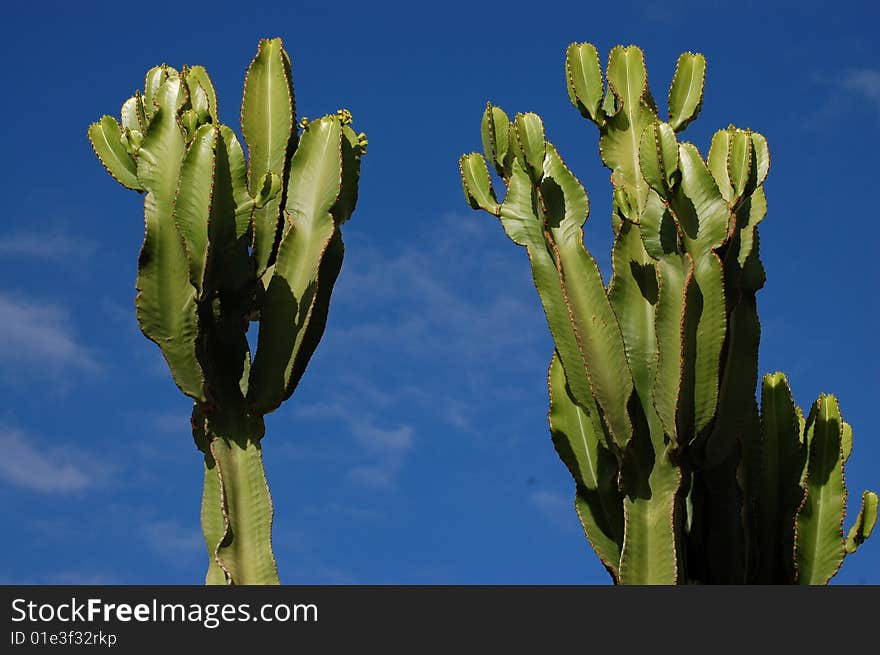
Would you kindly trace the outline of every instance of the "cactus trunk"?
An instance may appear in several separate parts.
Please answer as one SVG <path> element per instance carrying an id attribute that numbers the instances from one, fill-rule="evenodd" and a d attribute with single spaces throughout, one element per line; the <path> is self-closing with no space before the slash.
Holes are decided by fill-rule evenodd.
<path id="1" fill-rule="evenodd" d="M 205 455 L 205 479 L 202 509 L 202 524 L 210 558 L 207 579 L 209 583 L 224 583 L 228 579 L 243 584 L 279 584 L 279 579 L 271 542 L 273 506 L 263 467 L 260 441 L 264 433 L 263 417 L 252 417 L 243 412 L 207 414 L 197 407 L 193 413 L 193 429 L 198 447 Z"/>

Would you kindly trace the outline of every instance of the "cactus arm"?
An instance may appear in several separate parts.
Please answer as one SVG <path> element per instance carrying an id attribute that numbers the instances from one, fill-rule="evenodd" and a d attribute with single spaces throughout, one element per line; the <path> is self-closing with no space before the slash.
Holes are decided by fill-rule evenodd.
<path id="1" fill-rule="evenodd" d="M 682 131 L 698 116 L 702 106 L 704 91 L 706 61 L 704 55 L 687 52 L 682 54 L 678 60 L 668 96 L 668 107 L 669 123 L 676 132 Z"/>
<path id="2" fill-rule="evenodd" d="M 685 445 L 678 436 L 677 420 L 680 404 L 684 402 L 683 395 L 684 373 L 692 367 L 692 363 L 687 361 L 685 345 L 687 336 L 686 313 L 687 288 L 693 285 L 693 259 L 688 255 L 670 254 L 659 260 L 657 266 L 659 289 L 655 320 L 655 329 L 658 344 L 656 373 L 652 394 L 653 404 L 666 433 L 679 448 Z"/>
<path id="3" fill-rule="evenodd" d="M 336 281 L 340 273 L 344 256 L 344 246 L 340 232 L 337 230 L 327 245 L 318 273 L 316 294 L 311 314 L 303 338 L 293 362 L 289 384 L 292 389 L 296 387 L 304 374 L 307 364 L 314 353 L 324 333 L 329 312 L 331 295 Z"/>
<path id="4" fill-rule="evenodd" d="M 210 216 L 215 185 L 214 179 L 218 133 L 217 128 L 209 123 L 198 128 L 194 135 L 181 164 L 179 185 L 174 205 L 174 222 L 183 240 L 189 264 L 189 280 L 201 300 L 204 291 L 205 271 L 208 254 L 208 217 Z"/>
<path id="5" fill-rule="evenodd" d="M 316 296 L 310 318 L 304 336 L 293 363 L 289 385 L 293 388 L 297 386 L 325 330 L 332 291 L 341 269 L 344 256 L 344 245 L 342 240 L 341 231 L 337 229 L 327 246 L 318 271 Z M 343 164 L 342 185 L 339 198 L 331 210 L 335 221 L 339 225 L 347 220 L 353 212 L 357 199 L 360 158 L 363 152 L 358 136 L 346 125 L 343 129 L 342 145 L 343 149 L 342 160 Z"/>
<path id="6" fill-rule="evenodd" d="M 513 126 L 513 147 L 517 158 L 523 166 L 533 183 L 538 184 L 542 181 L 545 157 L 547 150 L 547 143 L 545 137 L 543 122 L 536 114 L 530 112 L 523 114 L 516 114 Z"/>
<path id="7" fill-rule="evenodd" d="M 759 186 L 763 184 L 769 172 L 771 159 L 767 140 L 762 134 L 755 132 L 750 133 L 755 160 L 756 170 L 755 185 Z"/>
<path id="8" fill-rule="evenodd" d="M 720 260 L 713 252 L 708 256 L 695 260 L 694 277 L 698 287 L 701 308 L 696 333 L 696 349 L 694 357 L 694 405 L 693 438 L 699 437 L 710 424 L 715 415 L 718 401 L 721 355 L 726 333 L 725 301 L 723 293 L 723 272 Z"/>
<path id="9" fill-rule="evenodd" d="M 197 65 L 191 67 L 187 70 L 186 81 L 191 96 L 195 94 L 199 86 L 205 95 L 207 105 L 205 109 L 213 124 L 219 124 L 219 113 L 217 97 L 215 89 L 206 70 L 203 66 Z"/>
<path id="10" fill-rule="evenodd" d="M 248 185 L 252 196 L 256 196 L 264 175 L 270 172 L 281 173 L 292 149 L 296 147 L 295 104 L 288 61 L 280 38 L 260 41 L 257 53 L 246 74 L 241 113 L 242 130 L 249 153 Z M 283 193 L 254 211 L 253 252 L 257 267 L 257 275 L 261 276 L 274 260 L 282 215 Z M 288 189 L 295 180 L 285 180 L 285 185 Z"/>
<path id="11" fill-rule="evenodd" d="M 669 451 L 663 443 L 663 436 L 650 435 L 645 424 L 634 426 L 633 438 L 625 457 L 622 473 L 623 484 L 627 487 L 623 504 L 625 527 L 620 564 L 620 580 L 622 584 L 655 585 L 675 585 L 680 580 L 679 561 L 681 555 L 678 534 L 680 517 L 676 509 L 677 497 L 682 480 L 681 468 L 671 460 Z"/>
<path id="12" fill-rule="evenodd" d="M 124 102 L 121 109 L 120 116 L 121 120 L 120 125 L 122 129 L 137 130 L 142 133 L 144 128 L 141 118 L 143 110 L 141 103 L 140 93 L 136 94 Z"/>
<path id="13" fill-rule="evenodd" d="M 763 584 L 793 583 L 795 577 L 793 529 L 796 511 L 804 499 L 804 491 L 799 482 L 806 454 L 800 439 L 800 426 L 796 407 L 786 377 L 781 373 L 764 375 L 761 390 L 761 468 L 756 510 L 758 559 L 756 571 L 756 583 Z M 781 531 L 780 526 L 792 526 Z"/>
<path id="14" fill-rule="evenodd" d="M 652 191 L 648 195 L 645 208 L 639 218 L 639 227 L 646 252 L 655 260 L 662 259 L 666 254 L 679 252 L 678 233 L 674 217 L 663 200 L 657 193 Z"/>
<path id="15" fill-rule="evenodd" d="M 460 157 L 459 167 L 465 196 L 470 206 L 474 209 L 482 209 L 494 215 L 498 215 L 500 208 L 489 174 L 485 159 L 478 152 Z"/>
<path id="16" fill-rule="evenodd" d="M 798 510 L 796 518 L 796 558 L 799 584 L 825 584 L 837 573 L 845 555 L 845 544 L 842 528 L 846 497 L 841 442 L 841 415 L 835 396 L 822 394 L 813 406 L 807 424 L 809 454 L 805 482 L 807 492 Z"/>
<path id="17" fill-rule="evenodd" d="M 170 70 L 166 65 L 163 64 L 152 68 L 146 73 L 145 79 L 143 103 L 146 121 L 145 128 L 152 120 L 157 108 L 156 101 L 159 90 L 164 82 L 168 79 Z"/>
<path id="18" fill-rule="evenodd" d="M 640 214 L 646 202 L 648 187 L 639 169 L 639 143 L 644 130 L 658 118 L 648 102 L 647 74 L 642 51 L 635 46 L 624 47 L 618 46 L 610 52 L 606 76 L 609 88 L 606 97 L 614 96 L 615 112 L 609 115 L 600 135 L 600 154 L 605 165 L 616 174 L 615 186 L 622 186 L 631 193 L 636 211 Z"/>
<path id="19" fill-rule="evenodd" d="M 719 130 L 713 135 L 707 159 L 707 165 L 720 192 L 727 203 L 733 203 L 733 190 L 729 176 L 727 165 L 727 161 L 730 144 L 730 130 Z"/>
<path id="20" fill-rule="evenodd" d="M 249 393 L 254 406 L 264 413 L 273 410 L 292 393 L 292 371 L 298 351 L 304 339 L 320 284 L 317 277 L 321 261 L 337 228 L 331 211 L 340 195 L 342 183 L 342 128 L 337 116 L 327 116 L 309 124 L 291 161 L 290 176 L 291 180 L 286 207 L 290 217 L 280 244 L 273 274 L 267 290 L 262 310 L 257 350 L 250 375 Z"/>
<path id="21" fill-rule="evenodd" d="M 251 213 L 254 203 L 249 194 L 246 184 L 246 165 L 243 151 L 233 131 L 226 126 L 219 126 L 218 131 L 217 149 L 214 177 L 214 193 L 208 225 L 210 243 L 209 260 L 210 288 L 229 296 L 256 285 L 256 278 L 250 258 L 249 247 L 251 232 Z"/>
<path id="22" fill-rule="evenodd" d="M 553 249 L 572 323 L 583 353 L 583 365 L 593 395 L 602 412 L 612 437 L 622 449 L 633 435 L 627 408 L 633 388 L 632 374 L 627 361 L 625 348 L 618 321 L 604 288 L 598 266 L 584 246 L 582 228 L 588 213 L 588 200 L 582 186 L 565 165 L 554 147 L 548 143 L 540 192 L 548 232 L 552 240 L 549 245 Z"/>
<path id="23" fill-rule="evenodd" d="M 655 323 L 655 315 L 659 291 L 654 262 L 646 254 L 637 225 L 630 222 L 622 222 L 617 232 L 612 252 L 613 272 L 607 295 L 617 315 L 626 348 L 626 358 L 633 377 L 635 393 L 628 409 L 633 413 L 633 436 L 624 458 L 621 480 L 626 493 L 623 503 L 625 519 L 624 540 L 621 554 L 620 579 L 624 584 L 674 584 L 678 577 L 679 542 L 675 520 L 676 497 L 681 480 L 680 468 L 668 458 L 663 426 L 651 400 L 657 370 L 658 344 Z"/>
<path id="24" fill-rule="evenodd" d="M 675 182 L 675 174 L 679 169 L 679 146 L 671 126 L 666 123 L 656 122 L 645 128 L 640 138 L 639 149 L 639 169 L 642 176 L 649 186 L 658 194 L 663 197 L 668 197 Z"/>
<path id="25" fill-rule="evenodd" d="M 139 324 L 145 335 L 160 346 L 176 383 L 184 393 L 198 401 L 204 401 L 202 370 L 196 356 L 197 319 L 195 290 L 189 281 L 189 270 L 185 248 L 172 218 L 174 197 L 177 191 L 180 164 L 184 154 L 184 140 L 177 122 L 180 81 L 177 77 L 167 79 L 156 93 L 156 106 L 152 121 L 139 152 L 138 161 L 138 178 L 147 193 L 144 200 L 146 230 L 138 264 L 136 307 Z"/>
<path id="26" fill-rule="evenodd" d="M 707 167 L 695 147 L 690 144 L 680 144 L 679 149 L 679 164 L 682 182 L 673 189 L 670 204 L 684 235 L 685 248 L 694 257 L 694 278 L 699 288 L 701 303 L 696 339 L 696 352 L 694 366 L 694 437 L 701 435 L 715 415 L 718 400 L 722 351 L 727 331 L 724 277 L 722 263 L 715 250 L 725 241 L 733 219 L 730 209 L 720 193 Z"/>
<path id="27" fill-rule="evenodd" d="M 566 53 L 565 64 L 567 87 L 570 101 L 580 112 L 585 117 L 599 125 L 605 120 L 601 110 L 603 91 L 603 78 L 598 53 L 594 45 L 587 43 L 573 43 L 568 46 Z"/>
<path id="28" fill-rule="evenodd" d="M 605 444 L 604 430 L 595 403 L 588 411 L 578 405 L 567 389 L 564 371 L 558 356 L 554 353 L 548 373 L 548 386 L 550 397 L 549 421 L 551 434 L 555 449 L 575 480 L 576 486 L 576 509 L 589 543 L 616 582 L 619 578 L 618 568 L 623 537 L 623 517 L 620 492 L 617 487 L 617 461 Z"/>
<path id="29" fill-rule="evenodd" d="M 583 370 L 583 352 L 570 319 L 570 314 L 557 268 L 545 242 L 536 204 L 535 191 L 519 160 L 513 160 L 507 192 L 499 212 L 500 221 L 508 237 L 515 243 L 526 248 L 529 259 L 533 277 L 556 348 L 564 368 L 577 372 Z M 574 373 L 569 379 L 569 387 L 573 396 L 580 405 L 589 407 L 590 403 L 594 402 L 586 376 Z"/>
<path id="30" fill-rule="evenodd" d="M 689 143 L 681 143 L 679 147 L 679 164 L 682 175 L 680 194 L 676 194 L 671 200 L 684 232 L 686 244 L 691 244 L 689 249 L 695 256 L 720 247 L 728 236 L 734 221 L 730 208 L 720 191 L 713 176 L 696 147 Z"/>
<path id="31" fill-rule="evenodd" d="M 579 373 L 583 368 L 583 351 L 572 324 L 568 304 L 555 262 L 545 242 L 534 189 L 527 175 L 518 160 L 513 160 L 507 193 L 500 209 L 499 217 L 506 234 L 515 243 L 526 248 L 530 263 L 533 277 L 557 351 L 564 368 L 569 368 L 577 373 L 568 378 L 569 389 L 577 402 L 583 406 L 589 407 L 594 402 L 586 376 Z"/>
<path id="32" fill-rule="evenodd" d="M 727 166 L 735 201 L 752 194 L 757 187 L 758 181 L 754 147 L 750 132 L 742 130 L 734 130 L 731 135 Z"/>
<path id="33" fill-rule="evenodd" d="M 114 117 L 105 114 L 98 122 L 92 124 L 88 130 L 88 137 L 95 152 L 105 169 L 114 179 L 125 187 L 134 190 L 141 191 L 142 187 L 137 176 L 137 166 L 136 162 L 126 149 L 121 140 L 122 130 Z"/>
<path id="34" fill-rule="evenodd" d="M 225 149 L 225 155 L 228 162 L 232 196 L 231 200 L 235 206 L 235 239 L 240 241 L 237 247 L 241 252 L 246 252 L 250 245 L 250 233 L 252 229 L 251 218 L 251 211 L 256 202 L 250 195 L 247 185 L 247 165 L 242 147 L 232 129 L 222 124 L 219 128 L 220 134 L 220 143 Z M 264 187 L 261 191 L 261 196 L 268 199 L 278 192 L 280 177 L 270 174 L 268 179 L 264 179 Z"/>
<path id="35" fill-rule="evenodd" d="M 767 202 L 763 186 L 759 186 L 755 191 L 737 211 L 737 222 L 739 230 L 739 249 L 736 253 L 737 263 L 742 272 L 740 282 L 740 286 L 752 292 L 756 291 L 762 287 L 766 278 L 758 253 L 758 237 L 757 226 L 763 219 L 767 211 Z"/>
<path id="36" fill-rule="evenodd" d="M 512 126 L 506 113 L 499 107 L 495 107 L 488 102 L 481 121 L 481 139 L 484 152 L 491 162 L 499 176 L 506 180 L 510 175 L 514 158 L 514 138 Z"/>
<path id="37" fill-rule="evenodd" d="M 878 495 L 871 491 L 863 492 L 861 505 L 859 513 L 847 536 L 845 547 L 847 554 L 851 554 L 856 552 L 858 548 L 871 534 L 877 521 L 878 511 Z"/>
<path id="38" fill-rule="evenodd" d="M 658 297 L 658 284 L 654 261 L 645 252 L 638 226 L 626 221 L 617 232 L 612 250 L 612 274 L 608 289 L 608 298 L 619 323 L 625 349 L 626 359 L 633 376 L 633 384 L 642 399 L 651 424 L 655 412 L 650 402 L 651 393 L 656 373 L 658 352 L 654 313 Z"/>
<path id="39" fill-rule="evenodd" d="M 244 156 L 235 136 L 228 127 L 222 126 L 217 129 L 216 159 L 213 174 L 213 193 L 207 227 L 209 242 L 208 258 L 205 284 L 206 302 L 202 303 L 203 348 L 212 354 L 204 363 L 213 401 L 229 407 L 242 405 L 242 380 L 245 376 L 249 358 L 249 347 L 245 331 L 253 294 L 257 283 L 248 247 L 250 238 L 249 222 L 252 203 L 246 188 Z"/>
<path id="40" fill-rule="evenodd" d="M 350 114 L 345 110 L 338 110 L 337 115 L 342 123 L 341 155 L 342 165 L 342 173 L 341 188 L 336 202 L 330 210 L 337 225 L 341 225 L 346 222 L 354 212 L 358 200 L 361 158 L 366 153 L 367 141 L 365 133 L 356 134 L 347 122 L 351 120 Z"/>
<path id="41" fill-rule="evenodd" d="M 608 295 L 620 323 L 635 389 L 641 402 L 630 408 L 635 415 L 632 440 L 625 455 L 621 478 L 626 491 L 624 502 L 625 528 L 620 567 L 620 581 L 625 584 L 674 584 L 679 579 L 679 561 L 681 554 L 677 510 L 677 497 L 682 478 L 680 468 L 670 458 L 663 424 L 652 400 L 655 384 L 660 374 L 661 344 L 673 346 L 674 360 L 666 365 L 676 382 L 671 389 L 679 388 L 681 332 L 686 280 L 675 254 L 655 265 L 644 247 L 638 227 L 628 221 L 620 221 L 612 253 L 613 272 Z M 661 309 L 659 300 L 665 290 L 666 306 Z M 666 287 L 662 292 L 660 286 L 664 277 Z M 674 304 L 677 297 L 680 304 L 677 312 Z M 674 431 L 670 448 L 675 448 Z M 676 276 L 669 268 L 678 268 Z M 658 276 L 658 269 L 668 269 Z"/>

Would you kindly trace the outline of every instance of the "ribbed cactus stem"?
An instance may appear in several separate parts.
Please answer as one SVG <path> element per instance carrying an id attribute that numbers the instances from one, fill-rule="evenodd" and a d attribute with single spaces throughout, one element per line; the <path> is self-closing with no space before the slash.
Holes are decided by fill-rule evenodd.
<path id="1" fill-rule="evenodd" d="M 234 581 L 240 584 L 279 584 L 278 573 L 272 549 L 271 535 L 273 506 L 263 467 L 260 441 L 265 432 L 262 417 L 252 417 L 243 412 L 217 412 L 196 408 L 193 414 L 193 427 L 198 446 L 205 456 L 206 476 L 202 508 L 202 521 L 210 558 L 208 581 L 219 583 Z"/>
<path id="2" fill-rule="evenodd" d="M 679 142 L 678 136 L 698 115 L 703 103 L 706 62 L 701 54 L 685 53 L 679 58 L 668 96 L 667 121 L 663 120 L 649 88 L 643 53 L 635 45 L 611 49 L 604 80 L 596 47 L 576 42 L 566 52 L 567 91 L 572 104 L 599 129 L 599 156 L 611 172 L 613 245 L 610 283 L 604 287 L 594 260 L 584 246 L 582 228 L 589 208 L 586 193 L 547 138 L 540 118 L 534 113 L 517 114 L 512 122 L 503 110 L 488 104 L 481 123 L 484 154 L 463 155 L 459 165 L 467 204 L 498 217 L 508 237 L 527 251 L 535 283 L 556 348 L 549 372 L 551 434 L 555 448 L 576 482 L 575 506 L 588 540 L 615 582 L 626 584 L 719 583 L 825 583 L 837 572 L 845 554 L 854 552 L 871 533 L 877 517 L 877 495 L 866 491 L 861 510 L 845 540 L 842 527 L 845 495 L 842 470 L 852 448 L 852 428 L 841 419 L 834 397 L 822 396 L 805 422 L 780 374 L 765 379 L 760 415 L 756 397 L 760 331 L 755 294 L 765 282 L 757 229 L 767 210 L 763 184 L 769 171 L 769 149 L 763 135 L 731 126 L 715 134 L 706 160 L 692 143 Z M 487 159 L 505 183 L 506 193 L 498 194 L 490 179 Z"/>
<path id="3" fill-rule="evenodd" d="M 219 124 L 216 93 L 204 67 L 184 67 L 181 72 L 164 65 L 148 71 L 143 94 L 137 93 L 123 104 L 120 123 L 107 115 L 89 128 L 89 138 L 101 161 L 114 178 L 128 188 L 144 192 L 145 238 L 138 264 L 137 317 L 143 333 L 161 348 L 177 386 L 194 401 L 192 424 L 193 436 L 206 461 L 201 521 L 209 554 L 208 584 L 278 584 L 278 576 L 271 544 L 273 508 L 262 463 L 263 417 L 291 396 L 324 332 L 331 293 L 343 261 L 342 226 L 356 206 L 360 159 L 366 149 L 366 136 L 352 131 L 352 114 L 345 109 L 304 124 L 302 136 L 297 130 L 289 58 L 279 38 L 261 41 L 246 76 L 241 118 L 248 155 L 229 126 Z M 259 322 L 258 349 L 252 354 L 246 333 L 251 321 Z"/>

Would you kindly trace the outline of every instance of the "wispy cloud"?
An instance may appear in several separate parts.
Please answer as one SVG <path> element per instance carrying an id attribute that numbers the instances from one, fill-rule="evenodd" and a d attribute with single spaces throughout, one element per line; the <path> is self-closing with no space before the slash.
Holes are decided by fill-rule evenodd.
<path id="1" fill-rule="evenodd" d="M 570 512 L 573 506 L 573 502 L 556 493 L 544 490 L 539 490 L 532 492 L 529 498 L 530 503 L 542 512 L 551 517 L 556 518 L 564 512 Z"/>
<path id="2" fill-rule="evenodd" d="M 311 419 L 322 419 L 333 418 L 341 420 L 345 423 L 354 437 L 363 445 L 371 450 L 381 452 L 391 452 L 405 450 L 411 447 L 413 429 L 407 425 L 401 425 L 391 428 L 381 428 L 376 426 L 373 418 L 355 409 L 351 409 L 342 403 L 304 406 L 297 409 L 295 413 L 301 417 Z"/>
<path id="3" fill-rule="evenodd" d="M 575 530 L 579 524 L 574 507 L 573 497 L 556 492 L 544 489 L 533 491 L 528 498 L 529 504 L 541 514 L 547 522 L 565 531 Z"/>
<path id="4" fill-rule="evenodd" d="M 59 260 L 72 257 L 79 258 L 92 254 L 96 250 L 96 245 L 79 238 L 59 231 L 48 231 L 38 232 L 32 231 L 0 235 L 0 254 L 41 259 Z"/>
<path id="5" fill-rule="evenodd" d="M 66 447 L 52 447 L 38 442 L 18 429 L 0 426 L 0 479 L 11 485 L 28 490 L 47 493 L 66 493 L 80 491 L 93 485 L 107 473 L 106 465 L 85 454 Z"/>
<path id="6" fill-rule="evenodd" d="M 107 572 L 88 570 L 75 570 L 71 569 L 30 576 L 21 576 L 18 572 L 11 574 L 7 572 L 0 573 L 0 584 L 15 585 L 74 585 L 78 586 L 89 585 L 97 586 L 121 584 L 121 579 Z"/>
<path id="7" fill-rule="evenodd" d="M 23 370 L 29 375 L 39 376 L 56 375 L 61 371 L 93 372 L 99 369 L 99 364 L 90 351 L 77 341 L 67 313 L 61 306 L 48 302 L 37 302 L 19 298 L 0 292 L 0 315 L 3 319 L 0 323 L 0 366 L 20 376 Z"/>
<path id="8" fill-rule="evenodd" d="M 115 576 L 109 573 L 97 571 L 87 571 L 70 570 L 66 571 L 62 571 L 45 576 L 43 584 L 55 585 L 100 586 L 119 584 L 119 579 Z"/>
<path id="9" fill-rule="evenodd" d="M 394 478 L 399 468 L 398 460 L 394 460 L 385 463 L 381 466 L 355 466 L 348 470 L 348 478 L 354 482 L 367 487 L 378 488 L 390 488 L 394 486 Z"/>
<path id="10" fill-rule="evenodd" d="M 332 501 L 319 506 L 315 505 L 311 505 L 304 507 L 304 511 L 308 514 L 313 515 L 321 515 L 334 514 L 342 516 L 348 519 L 369 522 L 374 522 L 384 519 L 386 515 L 381 511 L 344 504 L 334 501 Z"/>
<path id="11" fill-rule="evenodd" d="M 142 528 L 148 547 L 155 552 L 171 559 L 175 559 L 181 556 L 197 553 L 202 553 L 205 549 L 205 543 L 200 531 L 195 528 L 186 528 L 172 521 L 159 520 L 145 523 Z"/>
<path id="12" fill-rule="evenodd" d="M 477 439 L 496 438 L 474 428 L 499 400 L 507 409 L 502 422 L 516 424 L 518 399 L 532 390 L 518 381 L 527 377 L 540 389 L 552 347 L 524 252 L 506 239 L 499 225 L 481 216 L 452 214 L 421 222 L 422 227 L 400 244 L 375 243 L 362 233 L 347 233 L 347 261 L 335 290 L 327 331 L 315 359 L 321 364 L 309 370 L 293 412 L 296 419 L 322 422 L 322 431 L 343 425 L 342 438 L 359 447 L 344 449 L 326 439 L 321 448 L 334 451 L 333 464 L 345 467 L 348 482 L 378 490 L 393 490 L 414 449 L 433 446 L 426 438 L 439 430 L 448 433 L 447 439 L 464 434 Z M 301 444 L 296 454 L 318 463 L 318 446 Z M 502 439 L 519 438 L 516 427 L 499 431 Z"/>
<path id="13" fill-rule="evenodd" d="M 880 69 L 856 69 L 848 72 L 844 77 L 841 83 L 842 87 L 866 99 L 875 105 L 875 109 L 880 110 Z"/>
<path id="14" fill-rule="evenodd" d="M 860 108 L 866 108 L 880 117 L 880 69 L 876 68 L 849 69 L 838 74 L 815 72 L 809 80 L 812 86 L 821 91 L 821 97 L 825 98 L 803 116 L 802 123 L 806 129 L 825 129 L 827 124 Z"/>
<path id="15" fill-rule="evenodd" d="M 384 427 L 379 426 L 375 417 L 361 407 L 341 403 L 308 405 L 298 408 L 295 413 L 298 417 L 313 420 L 323 420 L 334 419 L 344 423 L 348 432 L 364 450 L 361 459 L 368 459 L 372 462 L 366 466 L 359 465 L 351 466 L 348 472 L 348 478 L 352 481 L 369 487 L 380 488 L 393 487 L 396 475 L 402 466 L 405 454 L 413 445 L 413 429 L 410 425 L 402 424 Z"/>

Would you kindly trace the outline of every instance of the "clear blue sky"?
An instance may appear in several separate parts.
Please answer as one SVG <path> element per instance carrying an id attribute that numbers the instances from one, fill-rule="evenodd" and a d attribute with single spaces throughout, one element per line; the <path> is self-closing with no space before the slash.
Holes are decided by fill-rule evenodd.
<path id="1" fill-rule="evenodd" d="M 189 404 L 174 386 L 157 349 L 138 332 L 133 305 L 136 260 L 143 233 L 141 198 L 109 179 L 85 140 L 88 123 L 117 110 L 154 64 L 204 64 L 219 90 L 221 120 L 236 124 L 244 72 L 260 37 L 282 36 L 291 55 L 299 114 L 312 118 L 346 106 L 369 137 L 358 209 L 344 230 L 347 253 L 325 337 L 293 399 L 266 420 L 265 458 L 276 509 L 275 544 L 282 580 L 289 583 L 606 583 L 607 576 L 586 544 L 572 508 L 572 483 L 549 442 L 545 374 L 552 346 L 523 252 L 506 239 L 498 223 L 464 205 L 457 168 L 459 154 L 479 149 L 479 119 L 487 98 L 511 112 L 534 110 L 592 198 L 587 244 L 607 273 L 610 244 L 608 172 L 598 163 L 596 130 L 568 104 L 561 63 L 570 41 L 593 41 L 604 55 L 617 43 L 643 46 L 655 96 L 663 99 L 680 51 L 702 51 L 708 59 L 707 91 L 701 118 L 685 134 L 705 152 L 712 132 L 732 122 L 767 135 L 773 162 L 767 188 L 770 210 L 760 230 L 768 283 L 758 297 L 763 329 L 760 371 L 786 370 L 802 407 L 823 391 L 836 393 L 855 432 L 855 449 L 846 472 L 852 506 L 866 486 L 880 491 L 877 421 L 877 151 L 880 134 L 880 11 L 874 3 L 669 1 L 662 3 L 404 3 L 209 3 L 195 15 L 193 3 L 22 3 L 5 8 L 0 34 L 3 57 L 0 262 L 0 581 L 24 583 L 202 583 L 207 563 L 198 518 L 203 466 L 188 429 Z M 843 567 L 840 583 L 880 582 L 880 543 L 869 543 Z"/>

